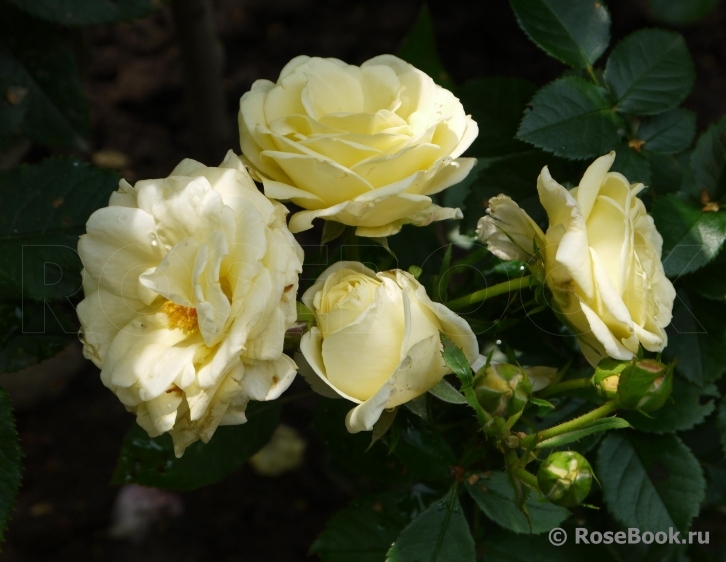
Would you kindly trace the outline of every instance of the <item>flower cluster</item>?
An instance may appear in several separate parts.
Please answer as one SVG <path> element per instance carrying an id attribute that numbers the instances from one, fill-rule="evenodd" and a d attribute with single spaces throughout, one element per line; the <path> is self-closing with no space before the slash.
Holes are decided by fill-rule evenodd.
<path id="1" fill-rule="evenodd" d="M 138 181 L 133 187 L 123 180 L 107 206 L 92 214 L 77 248 L 82 259 L 85 298 L 78 307 L 85 355 L 101 369 L 102 382 L 113 391 L 151 437 L 170 432 L 177 457 L 195 440 L 209 441 L 218 425 L 244 423 L 249 400 L 274 400 L 290 386 L 298 367 L 282 350 L 286 332 L 296 320 L 296 295 L 304 254 L 291 233 L 310 228 L 315 216 L 358 227 L 358 235 L 379 237 L 396 233 L 406 223 L 421 225 L 447 218 L 461 218 L 460 210 L 435 206 L 430 196 L 464 179 L 476 160 L 459 157 L 476 137 L 477 127 L 456 98 L 421 71 L 393 56 L 380 56 L 356 68 L 333 59 L 297 57 L 284 68 L 277 84 L 259 80 L 241 100 L 240 119 L 241 158 L 230 152 L 219 167 L 208 167 L 191 160 L 183 160 L 166 179 Z M 359 264 L 344 263 L 331 267 L 303 299 L 315 310 L 318 325 L 303 340 L 303 353 L 318 375 L 342 395 L 361 404 L 351 416 L 350 431 L 370 429 L 384 407 L 396 406 L 425 392 L 448 372 L 440 354 L 439 331 L 445 331 L 465 348 L 472 361 L 477 357 L 477 341 L 465 321 L 427 297 L 424 289 L 410 275 L 397 271 L 377 275 Z M 277 199 L 289 200 L 309 210 L 295 214 L 288 227 L 285 208 Z M 348 355 L 351 346 L 359 348 L 358 360 Z M 264 195 L 255 187 L 253 177 L 263 183 Z"/>
<path id="2" fill-rule="evenodd" d="M 219 167 L 211 167 L 184 159 L 167 178 L 139 181 L 133 186 L 123 180 L 106 207 L 93 213 L 77 248 L 82 260 L 85 298 L 78 307 L 86 356 L 101 369 L 101 378 L 151 436 L 171 433 L 177 457 L 196 440 L 208 441 L 219 425 L 244 423 L 248 401 L 274 400 L 289 387 L 299 367 L 283 350 L 286 332 L 297 321 L 297 293 L 304 253 L 292 233 L 310 229 L 316 217 L 354 227 L 358 236 L 383 237 L 397 233 L 404 224 L 425 225 L 438 220 L 461 217 L 460 210 L 437 207 L 431 196 L 464 179 L 476 161 L 461 156 L 478 134 L 477 126 L 455 96 L 418 69 L 387 54 L 353 67 L 335 59 L 296 57 L 282 71 L 277 82 L 258 80 L 241 99 L 239 118 L 241 157 L 230 152 Z M 550 222 L 545 232 L 508 196 L 491 198 L 487 216 L 479 221 L 478 235 L 497 257 L 527 261 L 539 282 L 546 285 L 553 309 L 579 338 L 586 358 L 595 365 L 604 357 L 631 360 L 640 350 L 659 351 L 665 348 L 675 291 L 665 276 L 660 258 L 662 241 L 637 194 L 643 187 L 610 170 L 615 154 L 596 159 L 576 188 L 568 191 L 543 169 L 536 186 Z M 451 369 L 442 355 L 442 333 L 478 372 L 470 389 L 488 416 L 519 416 L 535 391 L 550 383 L 554 370 L 541 385 L 536 372 L 509 365 L 482 364 L 477 339 L 467 321 L 430 297 L 414 275 L 399 269 L 376 272 L 357 261 L 339 261 L 324 271 L 301 298 L 314 323 L 300 341 L 300 371 L 317 392 L 354 402 L 345 422 L 350 433 L 371 430 L 385 409 L 395 408 L 433 389 Z M 290 201 L 303 209 L 286 222 L 287 210 L 278 200 Z"/>

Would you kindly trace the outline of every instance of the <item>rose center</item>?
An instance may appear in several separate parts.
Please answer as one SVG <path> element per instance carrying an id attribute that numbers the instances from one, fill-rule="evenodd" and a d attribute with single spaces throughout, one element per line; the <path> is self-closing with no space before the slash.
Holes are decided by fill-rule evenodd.
<path id="1" fill-rule="evenodd" d="M 197 312 L 195 308 L 181 306 L 171 301 L 166 301 L 160 310 L 167 315 L 169 320 L 168 327 L 172 329 L 178 328 L 184 330 L 184 332 L 192 332 L 198 330 Z"/>

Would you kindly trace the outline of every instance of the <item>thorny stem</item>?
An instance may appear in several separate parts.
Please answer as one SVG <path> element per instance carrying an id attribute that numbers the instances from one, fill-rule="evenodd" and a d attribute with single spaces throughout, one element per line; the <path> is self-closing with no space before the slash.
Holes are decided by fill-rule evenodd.
<path id="1" fill-rule="evenodd" d="M 537 477 L 525 469 L 523 468 L 519 468 L 515 470 L 514 469 L 513 474 L 523 482 L 537 490 L 539 490 L 538 482 Z"/>
<path id="2" fill-rule="evenodd" d="M 446 305 L 450 310 L 458 310 L 498 295 L 530 287 L 534 277 L 529 275 L 501 283 L 481 290 L 451 301 L 447 302 Z"/>
<path id="3" fill-rule="evenodd" d="M 532 445 L 545 440 L 577 429 L 586 424 L 612 413 L 618 406 L 617 400 L 613 400 L 577 418 L 542 431 L 536 434 L 530 435 L 522 440 L 522 446 L 528 448 Z"/>

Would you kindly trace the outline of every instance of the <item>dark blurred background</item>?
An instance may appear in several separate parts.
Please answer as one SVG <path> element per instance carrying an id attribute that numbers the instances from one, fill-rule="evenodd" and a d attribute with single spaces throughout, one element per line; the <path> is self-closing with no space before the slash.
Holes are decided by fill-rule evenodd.
<path id="1" fill-rule="evenodd" d="M 178 494 L 182 515 L 157 522 L 142 542 L 109 537 L 112 508 L 119 489 L 109 484 L 122 439 L 134 419 L 99 381 L 98 372 L 90 363 L 79 361 L 75 346 L 60 363 L 70 372 L 65 383 L 52 382 L 52 397 L 29 397 L 18 404 L 17 421 L 25 457 L 23 483 L 0 559 L 10 561 L 214 561 L 276 562 L 305 560 L 311 544 L 328 519 L 354 495 L 349 481 L 330 468 L 324 448 L 310 428 L 314 398 L 285 405 L 283 420 L 301 431 L 308 443 L 304 465 L 295 471 L 276 478 L 264 478 L 246 467 L 207 489 Z M 80 64 L 92 112 L 93 161 L 120 169 L 128 181 L 166 176 L 180 159 L 195 155 L 195 140 L 188 126 L 179 48 L 168 6 L 145 20 L 84 30 L 85 54 Z M 224 84 L 231 129 L 235 132 L 238 99 L 258 77 L 275 80 L 284 64 L 298 54 L 336 57 L 357 65 L 380 53 L 394 53 L 420 11 L 421 0 L 214 0 L 217 31 L 225 51 Z M 441 58 L 456 83 L 472 77 L 501 75 L 523 77 L 543 86 L 566 69 L 532 44 L 520 30 L 506 1 L 434 0 L 430 1 Z M 726 113 L 726 43 L 723 39 L 726 5 L 722 4 L 701 21 L 682 29 L 697 69 L 696 85 L 685 106 L 697 113 L 699 131 Z M 664 24 L 652 20 L 645 1 L 609 1 L 612 18 L 612 44 L 637 28 Z M 44 148 L 30 148 L 21 159 L 36 162 L 50 154 Z M 296 381 L 291 393 L 305 391 L 305 382 Z M 714 531 L 713 522 L 701 521 L 700 526 Z M 240 150 L 234 137 L 229 148 Z"/>

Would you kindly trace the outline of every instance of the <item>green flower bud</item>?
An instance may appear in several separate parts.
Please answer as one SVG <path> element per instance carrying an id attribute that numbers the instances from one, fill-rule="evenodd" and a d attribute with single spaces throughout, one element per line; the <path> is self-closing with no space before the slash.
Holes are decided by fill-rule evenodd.
<path id="1" fill-rule="evenodd" d="M 670 396 L 672 390 L 673 370 L 675 364 L 665 365 L 657 361 L 649 359 L 633 360 L 622 372 L 618 389 L 620 403 L 624 408 L 636 410 L 646 413 L 651 413 L 662 407 Z"/>
<path id="2" fill-rule="evenodd" d="M 606 358 L 600 361 L 591 380 L 591 384 L 594 386 L 601 398 L 608 400 L 612 400 L 617 396 L 617 392 L 620 376 L 625 367 L 630 364 L 626 361 L 620 361 L 610 358 Z"/>
<path id="3" fill-rule="evenodd" d="M 541 491 L 552 503 L 565 507 L 572 507 L 581 503 L 589 493 L 592 484 L 593 472 L 590 463 L 579 453 L 568 451 L 552 452 L 540 466 L 537 476 L 538 484 Z"/>
<path id="4" fill-rule="evenodd" d="M 497 364 L 484 367 L 478 371 L 474 379 L 474 389 L 478 400 L 483 409 L 494 416 L 510 417 L 523 409 L 531 397 L 532 389 L 528 375 L 519 367 L 509 364 Z"/>

